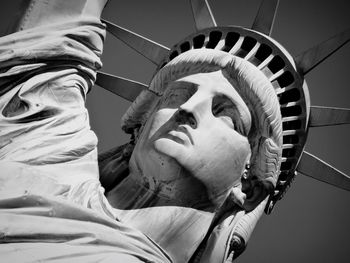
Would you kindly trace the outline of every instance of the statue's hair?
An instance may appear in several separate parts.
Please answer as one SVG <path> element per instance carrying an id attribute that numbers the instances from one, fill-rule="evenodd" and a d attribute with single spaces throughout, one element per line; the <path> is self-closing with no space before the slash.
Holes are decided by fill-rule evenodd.
<path id="1" fill-rule="evenodd" d="M 252 115 L 252 126 L 248 135 L 248 139 L 252 149 L 250 177 L 259 179 L 270 191 L 274 187 L 278 178 L 282 152 L 282 123 L 279 102 L 271 83 L 263 73 L 251 63 L 243 59 L 219 50 L 203 49 L 194 49 L 186 52 L 175 58 L 162 68 L 153 78 L 149 87 L 149 91 L 144 91 L 135 101 L 122 118 L 122 128 L 125 130 L 133 129 L 144 124 L 154 110 L 160 97 L 162 96 L 169 83 L 192 74 L 203 73 L 207 73 L 221 70 L 223 74 L 240 95 L 247 105 Z"/>

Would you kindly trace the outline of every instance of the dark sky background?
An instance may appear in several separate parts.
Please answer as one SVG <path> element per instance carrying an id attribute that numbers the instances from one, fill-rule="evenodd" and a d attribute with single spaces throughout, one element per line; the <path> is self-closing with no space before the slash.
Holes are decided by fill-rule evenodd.
<path id="1" fill-rule="evenodd" d="M 327 262 L 348 263 L 350 247 L 350 193 L 299 174 L 285 197 L 278 203 L 271 215 L 262 217 L 251 238 L 246 251 L 236 262 L 242 263 L 251 262 L 288 262 Z M 305 50 L 350 27 L 350 0 L 329 0 L 325 1 L 313 0 L 281 0 L 272 36 L 284 46 L 294 56 Z M 164 45 L 170 47 L 195 30 L 188 0 L 130 0 L 126 1 L 111 0 L 103 14 L 104 18 Z M 312 105 L 331 106 L 350 108 L 350 91 L 349 78 L 350 44 L 348 44 L 308 74 L 306 78 L 309 88 Z M 90 111 L 91 124 L 99 138 L 99 150 L 103 151 L 128 141 L 128 136 L 122 133 L 120 126 L 120 118 L 130 104 L 105 90 L 95 87 L 88 98 L 87 104 Z M 316 128 L 310 130 L 306 150 L 316 155 L 346 173 L 350 174 L 349 150 L 350 146 L 350 125 Z M 109 35 L 107 36 L 103 60 L 104 66 L 103 71 L 142 82 L 147 85 L 156 67 L 140 55 Z M 261 0 L 209 0 L 217 25 L 235 25 L 251 27 Z M 12 1 L 2 2 L 1 19 L 10 16 Z"/>

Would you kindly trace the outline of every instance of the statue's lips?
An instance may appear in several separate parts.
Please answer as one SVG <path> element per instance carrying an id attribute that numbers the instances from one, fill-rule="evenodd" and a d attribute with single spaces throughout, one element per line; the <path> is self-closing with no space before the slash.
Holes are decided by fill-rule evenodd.
<path id="1" fill-rule="evenodd" d="M 193 145 L 193 140 L 191 135 L 187 129 L 186 126 L 182 125 L 180 125 L 175 129 L 171 130 L 164 136 L 175 141 L 182 144 L 186 143 L 186 141 Z"/>

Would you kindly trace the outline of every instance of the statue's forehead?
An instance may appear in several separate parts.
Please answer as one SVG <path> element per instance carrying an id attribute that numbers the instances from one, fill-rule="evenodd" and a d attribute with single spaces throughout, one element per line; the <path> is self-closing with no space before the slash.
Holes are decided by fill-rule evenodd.
<path id="1" fill-rule="evenodd" d="M 202 89 L 206 89 L 214 93 L 226 93 L 231 95 L 234 96 L 238 95 L 238 94 L 233 86 L 223 75 L 221 70 L 212 72 L 204 73 L 198 73 L 186 76 L 178 79 L 173 82 L 178 83 L 188 83 L 189 87 L 194 85 L 199 88 Z"/>

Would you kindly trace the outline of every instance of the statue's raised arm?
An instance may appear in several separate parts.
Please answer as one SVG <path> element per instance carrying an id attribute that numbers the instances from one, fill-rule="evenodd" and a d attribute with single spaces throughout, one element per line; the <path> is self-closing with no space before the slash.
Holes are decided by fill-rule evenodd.
<path id="1" fill-rule="evenodd" d="M 13 26 L 16 32 L 0 38 L 0 66 L 1 70 L 0 83 L 0 215 L 0 253 L 2 262 L 67 261 L 73 262 L 109 260 L 124 262 L 170 262 L 168 256 L 152 241 L 142 233 L 115 220 L 115 216 L 103 193 L 99 180 L 96 145 L 97 139 L 89 124 L 89 117 L 85 105 L 85 98 L 88 91 L 94 85 L 97 70 L 101 68 L 101 56 L 105 34 L 105 27 L 101 22 L 99 17 L 106 1 L 58 1 L 29 1 L 24 5 L 21 20 Z"/>
<path id="2" fill-rule="evenodd" d="M 29 1 L 18 24 L 18 30 L 12 34 L 2 37 L 0 41 L 1 61 L 0 105 L 1 109 L 1 154 L 2 176 L 8 177 L 1 186 L 2 193 L 10 194 L 11 197 L 20 194 L 52 194 L 63 191 L 60 195 L 79 204 L 85 203 L 85 208 L 91 201 L 91 191 L 103 195 L 99 189 L 96 156 L 96 148 L 97 140 L 95 134 L 90 130 L 88 114 L 85 105 L 85 97 L 95 80 L 96 72 L 102 65 L 100 58 L 102 52 L 105 30 L 99 18 L 105 1 L 75 1 L 71 3 L 63 1 Z M 40 183 L 42 179 L 52 181 L 52 189 Z M 65 190 L 55 190 L 56 185 Z M 27 173 L 33 174 L 34 179 L 29 177 Z M 7 184 L 17 186 L 11 189 Z"/>

